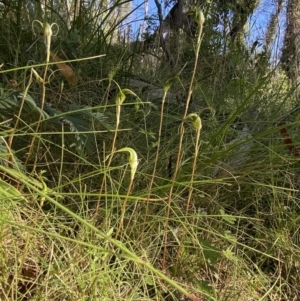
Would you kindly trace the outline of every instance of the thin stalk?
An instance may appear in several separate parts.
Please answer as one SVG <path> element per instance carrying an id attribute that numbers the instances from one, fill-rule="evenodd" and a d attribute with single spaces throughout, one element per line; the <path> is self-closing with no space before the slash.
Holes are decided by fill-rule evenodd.
<path id="1" fill-rule="evenodd" d="M 119 226 L 116 233 L 115 238 L 116 240 L 118 237 L 120 232 L 123 227 L 124 218 L 126 210 L 126 207 L 128 199 L 129 198 L 133 183 L 134 178 L 131 178 L 129 186 L 127 190 L 126 196 L 125 198 L 122 206 L 120 219 Z"/>
<path id="2" fill-rule="evenodd" d="M 119 89 L 119 92 L 116 98 L 116 126 L 113 140 L 111 149 L 111 153 L 108 158 L 108 162 L 104 169 L 104 178 L 103 178 L 99 192 L 99 195 L 95 212 L 94 217 L 98 216 L 98 212 L 100 207 L 100 203 L 101 197 L 106 181 L 106 177 L 105 175 L 106 171 L 110 166 L 112 158 L 113 153 L 115 152 L 115 148 L 118 132 L 120 122 L 121 108 L 122 105 L 126 99 L 126 95 L 132 95 L 136 97 L 140 100 L 136 94 L 130 90 L 128 89 L 121 89 L 119 85 L 116 83 Z M 124 150 L 128 151 L 131 153 L 131 149 L 130 152 L 127 147 L 126 149 L 121 149 Z M 118 150 L 118 152 L 121 151 L 121 150 Z"/>
<path id="3" fill-rule="evenodd" d="M 43 33 L 45 37 L 46 53 L 46 60 L 43 77 L 42 80 L 42 92 L 40 109 L 41 109 L 40 115 L 35 130 L 36 134 L 38 132 L 42 119 L 44 106 L 45 102 L 46 90 L 47 77 L 48 65 L 50 60 L 50 56 L 51 40 L 53 34 L 52 32 L 52 28 L 53 24 L 51 25 L 46 22 L 43 26 L 40 21 L 36 21 L 41 25 L 43 29 Z M 28 154 L 24 165 L 26 166 L 31 156 L 32 151 L 36 137 L 35 135 L 34 135 L 31 141 L 29 148 Z M 34 173 L 36 166 L 36 165 L 38 158 L 39 157 L 35 156 L 32 173 L 33 171 Z M 40 139 L 38 142 L 38 146 L 39 148 Z"/>
<path id="4" fill-rule="evenodd" d="M 100 206 L 101 197 L 103 192 L 104 187 L 106 183 L 106 170 L 107 172 L 109 168 L 112 160 L 112 154 L 114 153 L 118 132 L 120 121 L 121 107 L 121 103 L 116 102 L 116 123 L 114 135 L 111 150 L 111 156 L 109 156 L 108 161 L 108 162 L 104 168 L 104 178 L 103 178 L 99 192 L 99 195 L 95 211 L 94 217 L 95 219 L 98 215 L 99 210 Z"/>
<path id="5" fill-rule="evenodd" d="M 193 126 L 196 130 L 196 137 L 194 154 L 194 158 L 192 168 L 191 177 L 189 183 L 189 190 L 186 208 L 186 212 L 185 215 L 187 218 L 189 211 L 190 203 L 193 192 L 193 186 L 198 157 L 200 145 L 200 136 L 202 125 L 200 117 L 195 113 L 190 113 L 187 117 L 185 121 L 191 121 Z M 176 262 L 174 266 L 174 270 L 175 270 L 174 274 L 177 275 L 177 271 L 179 262 L 181 257 L 181 253 L 182 249 L 181 245 L 179 245 L 179 249 L 177 253 L 177 257 Z M 184 242 L 187 230 L 188 229 L 184 228 L 180 241 Z"/>
<path id="6" fill-rule="evenodd" d="M 193 185 L 195 174 L 196 169 L 197 165 L 197 161 L 199 152 L 200 144 L 200 137 L 201 129 L 198 129 L 196 134 L 196 138 L 194 154 L 194 158 L 193 163 L 191 176 L 190 180 L 189 191 L 186 208 L 186 217 L 188 214 L 189 208 L 192 195 L 193 191 Z"/>
<path id="7" fill-rule="evenodd" d="M 180 125 L 179 130 L 180 137 L 179 141 L 177 158 L 175 167 L 170 188 L 169 193 L 167 208 L 165 228 L 164 235 L 164 250 L 163 254 L 162 265 L 165 270 L 166 266 L 166 262 L 167 246 L 169 220 L 171 209 L 173 194 L 174 184 L 177 177 L 181 155 L 182 149 L 182 145 L 184 133 L 184 124 L 183 121 Z M 197 38 L 197 41 L 195 53 L 195 61 L 191 78 L 188 92 L 185 110 L 183 120 L 186 119 L 187 114 L 192 94 L 199 57 L 199 53 L 202 39 L 203 26 L 204 20 L 203 12 L 196 8 L 192 13 L 195 21 L 198 25 L 199 30 Z"/>
<path id="8" fill-rule="evenodd" d="M 160 115 L 160 122 L 159 126 L 158 137 L 157 148 L 155 157 L 153 170 L 150 182 L 148 189 L 148 194 L 146 204 L 146 212 L 144 217 L 144 221 L 143 225 L 142 234 L 142 236 L 144 232 L 144 228 L 146 224 L 146 219 L 148 214 L 149 206 L 149 202 L 153 184 L 156 173 L 157 165 L 159 157 L 160 146 L 161 140 L 162 127 L 163 123 L 164 109 L 165 101 L 168 91 L 170 87 L 168 84 L 164 89 L 164 93 L 161 106 Z"/>

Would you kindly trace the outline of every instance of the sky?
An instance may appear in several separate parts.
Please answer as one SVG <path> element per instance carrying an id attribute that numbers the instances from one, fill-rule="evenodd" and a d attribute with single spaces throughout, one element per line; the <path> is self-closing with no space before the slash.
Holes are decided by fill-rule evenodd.
<path id="1" fill-rule="evenodd" d="M 260 4 L 251 18 L 249 26 L 250 30 L 249 29 L 250 34 L 246 40 L 249 44 L 249 46 L 253 44 L 253 42 L 257 40 L 263 42 L 264 40 L 268 24 L 271 14 L 276 10 L 276 6 L 277 0 L 261 0 Z M 132 30 L 135 38 L 141 26 L 145 13 L 145 9 L 143 0 L 133 0 L 133 8 L 140 6 L 133 14 L 131 19 L 132 21 Z M 282 11 L 279 20 L 278 31 L 278 35 L 273 46 L 273 55 L 276 59 L 281 55 L 277 52 L 281 47 L 283 39 L 285 18 L 285 11 Z M 157 10 L 154 0 L 148 0 L 149 5 L 148 12 L 149 16 L 156 14 Z M 166 16 L 170 8 L 164 9 L 163 1 L 161 0 L 162 6 L 164 10 L 164 16 Z"/>
<path id="2" fill-rule="evenodd" d="M 251 32 L 250 43 L 256 40 L 263 41 L 265 37 L 268 24 L 271 14 L 276 11 L 276 6 L 277 0 L 262 0 L 261 4 L 260 4 L 255 13 L 252 17 L 250 21 L 251 27 Z M 281 49 L 283 44 L 285 28 L 286 16 L 285 18 L 286 12 L 285 8 L 287 1 L 285 0 L 283 5 L 283 9 L 279 16 L 279 20 L 277 28 L 277 33 L 272 49 L 272 56 L 273 62 L 270 62 L 276 64 L 280 58 L 281 54 Z"/>

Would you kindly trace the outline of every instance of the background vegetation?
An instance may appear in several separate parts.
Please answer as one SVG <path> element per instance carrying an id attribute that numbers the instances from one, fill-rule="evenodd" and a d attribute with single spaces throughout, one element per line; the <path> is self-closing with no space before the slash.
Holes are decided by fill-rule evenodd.
<path id="1" fill-rule="evenodd" d="M 147 1 L 136 8 L 131 1 L 45 1 L 1 0 L 0 5 L 0 77 L 1 85 L 0 108 L 0 272 L 0 300 L 292 300 L 300 300 L 299 201 L 299 83 L 299 59 L 300 5 L 298 0 L 279 1 L 199 1 L 198 5 L 181 2 L 154 2 L 155 13 L 150 15 Z M 252 30 L 264 19 L 267 25 L 260 35 Z M 140 21 L 133 18 L 142 6 L 145 14 Z M 268 4 L 273 12 L 267 16 L 261 7 Z"/>

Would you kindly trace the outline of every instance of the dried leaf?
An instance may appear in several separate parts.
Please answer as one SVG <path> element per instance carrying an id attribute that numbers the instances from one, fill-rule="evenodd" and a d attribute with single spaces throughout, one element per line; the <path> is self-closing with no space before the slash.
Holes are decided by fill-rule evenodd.
<path id="1" fill-rule="evenodd" d="M 55 54 L 51 52 L 51 56 L 55 63 L 56 62 L 57 67 L 61 73 L 66 79 L 70 85 L 75 86 L 78 84 L 78 78 L 75 73 L 73 69 L 71 67 L 64 63 L 59 63 L 63 61 L 62 59 L 61 59 Z"/>

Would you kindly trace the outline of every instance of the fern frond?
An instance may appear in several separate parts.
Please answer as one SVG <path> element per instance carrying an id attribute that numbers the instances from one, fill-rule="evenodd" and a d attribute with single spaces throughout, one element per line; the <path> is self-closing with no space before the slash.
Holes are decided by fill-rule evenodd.
<path id="1" fill-rule="evenodd" d="M 74 133 L 74 136 L 68 135 L 67 138 L 71 145 L 76 145 L 76 149 L 81 153 L 85 150 L 90 151 L 93 149 L 93 135 L 88 133 L 92 127 L 99 126 L 103 126 L 108 130 L 113 129 L 104 121 L 108 118 L 104 114 L 91 107 L 80 107 L 73 105 L 69 107 L 69 113 L 64 113 L 51 107 L 51 104 L 45 103 L 43 109 L 41 109 L 41 103 L 37 100 L 36 100 L 28 94 L 25 95 L 21 92 L 12 92 L 1 95 L 0 93 L 0 122 L 4 122 L 12 119 L 16 116 L 19 116 L 21 120 L 29 124 L 32 122 L 37 122 L 42 115 L 43 125 L 46 126 L 50 124 L 54 125 L 60 134 L 62 125 L 67 126 L 70 131 Z"/>
<path id="2" fill-rule="evenodd" d="M 27 121 L 28 119 L 33 120 L 37 118 L 38 121 L 39 116 L 42 116 L 42 119 L 46 119 L 50 117 L 49 116 L 46 111 L 41 109 L 37 104 L 35 100 L 28 94 L 24 95 L 24 93 L 20 92 L 12 92 L 14 93 L 6 94 L 0 96 L 0 109 L 2 121 L 4 121 L 20 114 L 20 118 Z M 22 103 L 24 97 L 24 103 Z"/>
<path id="3" fill-rule="evenodd" d="M 110 125 L 105 121 L 109 118 L 107 116 L 100 112 L 98 108 L 94 108 L 89 106 L 79 107 L 75 105 L 70 105 L 69 108 L 70 115 L 75 116 L 81 119 L 87 120 L 90 123 L 92 123 L 103 127 L 108 130 L 112 130 L 115 128 L 114 127 Z"/>
<path id="4" fill-rule="evenodd" d="M 79 153 L 82 153 L 84 149 L 91 150 L 92 148 L 91 139 L 89 139 L 90 134 L 86 133 L 86 132 L 90 130 L 90 125 L 81 119 L 67 115 L 64 116 L 60 118 L 60 120 L 63 124 L 69 126 L 70 131 L 75 133 L 74 134 L 75 140 L 74 142 Z"/>

